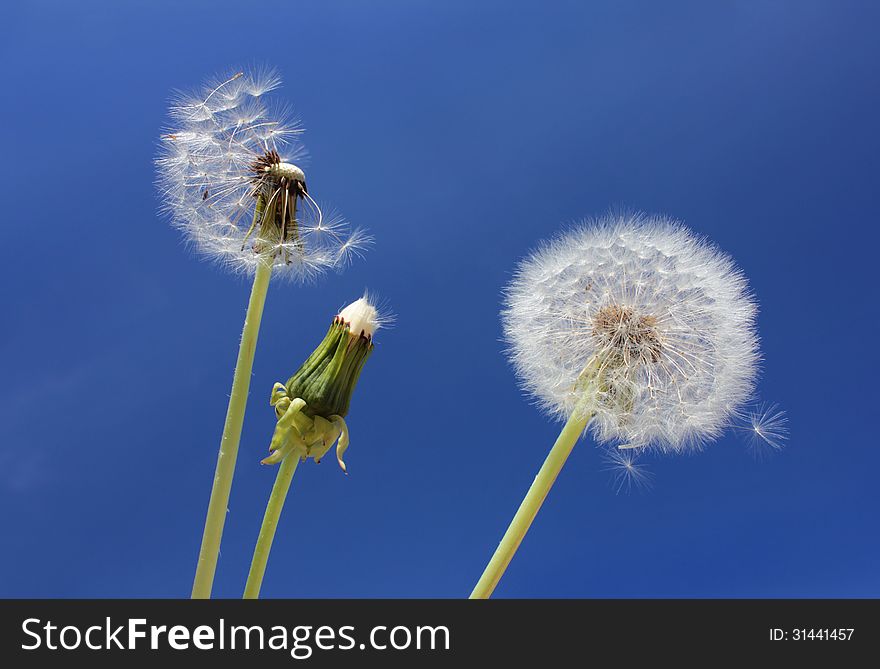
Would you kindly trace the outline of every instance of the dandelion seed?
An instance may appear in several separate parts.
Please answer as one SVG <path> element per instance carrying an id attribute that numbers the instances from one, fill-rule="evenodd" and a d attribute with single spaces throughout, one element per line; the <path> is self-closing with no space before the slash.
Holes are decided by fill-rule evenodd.
<path id="1" fill-rule="evenodd" d="M 604 449 L 603 460 L 606 465 L 603 470 L 613 473 L 612 484 L 617 494 L 623 491 L 628 493 L 635 489 L 646 490 L 652 488 L 653 474 L 643 465 L 639 463 L 640 452 L 634 448 L 610 448 Z"/>
<path id="2" fill-rule="evenodd" d="M 756 457 L 761 458 L 767 453 L 768 448 L 774 451 L 782 450 L 789 436 L 788 417 L 776 404 L 770 404 L 762 403 L 737 413 L 738 421 L 733 428 L 746 433 L 750 449 Z"/>

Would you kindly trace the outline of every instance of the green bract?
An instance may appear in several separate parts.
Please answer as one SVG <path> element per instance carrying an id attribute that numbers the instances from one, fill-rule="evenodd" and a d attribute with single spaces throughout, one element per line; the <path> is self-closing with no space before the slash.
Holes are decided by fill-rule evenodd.
<path id="1" fill-rule="evenodd" d="M 349 325 L 337 316 L 321 343 L 286 384 L 287 394 L 293 398 L 302 398 L 308 406 L 302 411 L 310 416 L 321 416 L 325 418 L 332 415 L 344 416 L 348 413 L 351 397 L 363 367 L 373 348 L 371 338 L 360 334 L 351 333 Z"/>

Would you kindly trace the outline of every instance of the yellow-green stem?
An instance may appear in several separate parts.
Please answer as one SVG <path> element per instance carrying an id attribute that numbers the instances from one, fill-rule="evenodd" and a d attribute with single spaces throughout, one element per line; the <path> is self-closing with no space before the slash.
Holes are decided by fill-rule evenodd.
<path id="1" fill-rule="evenodd" d="M 292 478 L 300 459 L 298 453 L 294 452 L 282 459 L 265 512 L 258 539 L 255 547 L 251 565 L 247 580 L 243 597 L 245 599 L 258 599 L 269 555 L 282 510 L 289 490 Z"/>
<path id="2" fill-rule="evenodd" d="M 509 564 L 572 450 L 590 419 L 591 414 L 576 410 L 566 423 L 528 491 L 495 552 L 470 596 L 470 599 L 485 599 L 490 597 Z"/>
<path id="3" fill-rule="evenodd" d="M 251 377 L 254 355 L 271 272 L 271 259 L 265 258 L 258 263 L 247 309 L 226 417 L 217 462 L 192 592 L 192 599 L 210 599 L 238 451 Z"/>

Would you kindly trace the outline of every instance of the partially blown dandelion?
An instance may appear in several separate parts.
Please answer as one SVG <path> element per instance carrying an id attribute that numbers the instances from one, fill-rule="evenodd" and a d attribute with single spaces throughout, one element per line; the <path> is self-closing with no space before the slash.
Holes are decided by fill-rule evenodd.
<path id="1" fill-rule="evenodd" d="M 525 388 L 551 414 L 567 422 L 471 597 L 481 598 L 490 596 L 578 438 L 589 424 L 597 440 L 618 446 L 607 458 L 619 474 L 618 489 L 646 481 L 635 463 L 634 449 L 652 448 L 676 452 L 697 448 L 720 435 L 752 392 L 757 367 L 758 349 L 754 320 L 757 311 L 744 277 L 728 256 L 672 219 L 631 214 L 592 220 L 544 245 L 521 264 L 507 291 L 502 325 L 511 360 Z"/>
<path id="2" fill-rule="evenodd" d="M 298 141 L 303 129 L 284 106 L 268 104 L 263 96 L 281 84 L 275 71 L 238 72 L 209 81 L 194 93 L 179 93 L 171 104 L 170 115 L 174 125 L 162 135 L 157 166 L 157 181 L 165 211 L 196 248 L 232 268 L 255 276 L 245 320 L 192 594 L 196 598 L 210 597 L 237 455 L 258 332 L 271 273 L 299 280 L 311 279 L 327 269 L 342 267 L 370 241 L 360 230 L 349 232 L 340 217 L 326 216 L 310 194 L 300 162 L 306 153 Z"/>
<path id="3" fill-rule="evenodd" d="M 339 216 L 326 216 L 309 193 L 301 161 L 307 153 L 298 139 L 304 130 L 286 107 L 266 103 L 265 94 L 280 86 L 280 78 L 272 70 L 246 73 L 242 72 L 210 81 L 195 93 L 178 94 L 169 111 L 175 124 L 162 138 L 157 166 L 159 187 L 162 192 L 165 210 L 199 250 L 235 269 L 253 274 L 261 262 L 269 261 L 276 274 L 298 279 L 309 279 L 326 270 L 343 266 L 369 242 L 362 230 L 349 231 Z"/>

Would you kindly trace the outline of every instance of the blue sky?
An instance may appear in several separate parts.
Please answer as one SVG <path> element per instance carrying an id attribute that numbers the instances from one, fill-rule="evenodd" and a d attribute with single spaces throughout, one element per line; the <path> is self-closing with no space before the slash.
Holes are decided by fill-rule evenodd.
<path id="1" fill-rule="evenodd" d="M 5 9 L 0 44 L 4 65 L 2 193 L 6 205 L 0 350 L 0 597 L 177 597 L 189 594 L 249 284 L 194 255 L 158 213 L 152 163 L 170 92 L 239 63 L 269 62 L 285 76 L 280 97 L 291 102 L 306 124 L 310 190 L 371 231 L 377 243 L 364 261 L 309 288 L 279 283 L 270 288 L 214 594 L 239 597 L 275 471 L 259 465 L 275 423 L 266 399 L 274 381 L 286 379 L 319 341 L 336 310 L 369 288 L 388 300 L 398 324 L 380 335 L 349 412 L 348 478 L 329 460 L 297 471 L 266 574 L 265 597 L 463 597 L 469 593 L 559 430 L 524 398 L 502 353 L 497 320 L 501 291 L 521 256 L 569 222 L 623 206 L 676 216 L 735 257 L 757 294 L 764 363 L 758 393 L 788 410 L 792 437 L 785 451 L 758 462 L 734 432 L 695 456 L 650 458 L 653 490 L 619 495 L 594 443 L 584 439 L 575 450 L 496 593 L 500 597 L 880 597 L 878 510 L 876 291 L 880 83 L 877 78 L 879 9 L 872 2 L 791 2 L 758 3 L 646 2 L 323 2 L 246 9 L 242 3 L 18 3 Z"/>

